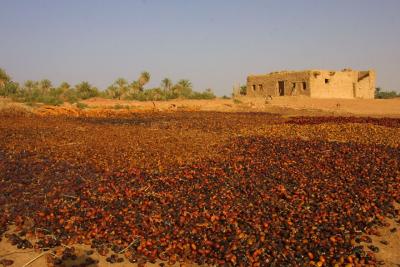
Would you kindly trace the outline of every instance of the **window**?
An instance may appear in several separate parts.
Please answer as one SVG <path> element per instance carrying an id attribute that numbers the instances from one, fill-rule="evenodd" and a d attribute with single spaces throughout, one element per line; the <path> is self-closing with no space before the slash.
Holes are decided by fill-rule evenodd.
<path id="1" fill-rule="evenodd" d="M 285 82 L 283 81 L 278 81 L 278 90 L 279 96 L 284 96 L 284 93 L 285 89 L 284 91 L 285 86 Z"/>
<path id="2" fill-rule="evenodd" d="M 306 82 L 302 82 L 302 86 L 303 90 L 306 90 L 307 88 L 307 83 Z"/>
<path id="3" fill-rule="evenodd" d="M 329 84 L 330 80 L 329 79 L 325 79 L 325 84 Z"/>
<path id="4" fill-rule="evenodd" d="M 292 83 L 292 89 L 295 89 L 296 87 L 296 83 Z"/>
<path id="5" fill-rule="evenodd" d="M 253 92 L 254 91 L 256 91 L 256 85 L 252 85 Z"/>
<path id="6" fill-rule="evenodd" d="M 261 84 L 259 84 L 259 90 L 262 91 L 263 89 L 263 85 Z"/>

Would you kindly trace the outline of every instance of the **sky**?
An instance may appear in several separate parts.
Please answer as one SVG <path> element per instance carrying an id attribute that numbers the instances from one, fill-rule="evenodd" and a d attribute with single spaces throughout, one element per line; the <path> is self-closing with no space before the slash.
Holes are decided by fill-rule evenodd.
<path id="1" fill-rule="evenodd" d="M 400 91 L 400 0 L 392 0 L 202 0 L 17 0 L 0 0 L 0 66 L 16 81 L 49 79 L 56 85 L 63 81 L 75 84 L 86 80 L 103 90 L 120 76 L 130 81 L 135 80 L 143 70 L 150 71 L 151 81 L 147 87 L 157 87 L 163 78 L 168 77 L 175 82 L 180 79 L 189 79 L 196 90 L 213 89 L 217 95 L 230 95 L 233 84 L 244 83 L 248 74 L 259 74 L 281 70 L 324 69 L 340 70 L 344 68 L 377 70 L 377 85 L 384 89 Z"/>

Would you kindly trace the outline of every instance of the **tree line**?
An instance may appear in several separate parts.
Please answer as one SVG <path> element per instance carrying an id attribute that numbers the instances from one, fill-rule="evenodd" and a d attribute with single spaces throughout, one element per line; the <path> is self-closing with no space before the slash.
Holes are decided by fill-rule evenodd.
<path id="1" fill-rule="evenodd" d="M 398 93 L 395 91 L 384 91 L 379 87 L 378 86 L 375 90 L 375 99 L 388 99 L 400 97 L 400 93 Z"/>
<path id="2" fill-rule="evenodd" d="M 104 90 L 100 90 L 86 81 L 80 83 L 73 86 L 66 82 L 62 82 L 59 86 L 54 86 L 50 80 L 46 79 L 38 81 L 26 80 L 22 86 L 13 80 L 4 70 L 0 68 L 0 96 L 9 97 L 16 101 L 30 103 L 41 103 L 55 105 L 60 105 L 65 102 L 74 103 L 94 97 L 99 97 L 113 99 L 133 100 L 144 101 L 156 101 L 182 98 L 183 99 L 213 99 L 216 97 L 211 89 L 207 89 L 202 92 L 193 91 L 192 83 L 186 79 L 182 79 L 174 84 L 171 79 L 167 78 L 162 80 L 159 87 L 146 89 L 145 86 L 149 83 L 151 76 L 149 72 L 143 71 L 136 80 L 130 82 L 123 78 L 118 78 L 109 86 Z"/>

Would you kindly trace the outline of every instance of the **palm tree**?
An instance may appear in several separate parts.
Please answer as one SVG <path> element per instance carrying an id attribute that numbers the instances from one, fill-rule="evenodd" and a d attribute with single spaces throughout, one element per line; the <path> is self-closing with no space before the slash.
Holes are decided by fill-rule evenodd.
<path id="1" fill-rule="evenodd" d="M 55 91 L 55 93 L 56 95 L 65 97 L 71 94 L 70 90 L 71 88 L 70 84 L 64 81 L 64 83 L 63 81 Z"/>
<path id="2" fill-rule="evenodd" d="M 10 81 L 6 83 L 4 83 L 4 86 L 0 87 L 0 95 L 5 97 L 7 96 L 16 94 L 19 90 L 19 84 L 16 82 Z"/>
<path id="3" fill-rule="evenodd" d="M 62 82 L 59 87 L 62 91 L 66 91 L 70 89 L 70 87 L 71 87 L 69 83 L 65 82 Z"/>
<path id="4" fill-rule="evenodd" d="M 171 79 L 167 78 L 164 78 L 161 83 L 161 87 L 166 91 L 170 91 L 172 86 L 172 82 Z"/>
<path id="5" fill-rule="evenodd" d="M 166 91 L 170 92 L 172 87 L 172 83 L 171 79 L 167 78 L 164 78 L 161 82 L 161 87 L 163 88 L 164 92 L 165 100 L 167 97 Z"/>
<path id="6" fill-rule="evenodd" d="M 192 90 L 192 83 L 188 80 L 186 79 L 182 79 L 178 81 L 177 85 L 183 88 Z"/>
<path id="7" fill-rule="evenodd" d="M 5 72 L 6 71 L 0 68 L 0 87 L 6 86 L 4 85 L 12 80 L 11 79 L 9 75 Z"/>
<path id="8" fill-rule="evenodd" d="M 120 98 L 120 94 L 118 93 L 120 93 L 118 89 L 115 85 L 111 85 L 106 89 L 106 93 L 114 99 L 119 98 Z"/>
<path id="9" fill-rule="evenodd" d="M 84 81 L 79 84 L 75 86 L 78 96 L 83 99 L 87 99 L 93 97 L 98 96 L 98 90 L 96 87 L 92 87 L 89 82 L 85 81 Z"/>
<path id="10" fill-rule="evenodd" d="M 118 88 L 116 89 L 120 92 L 117 93 L 118 100 L 119 99 L 124 95 L 127 93 L 128 89 L 127 84 L 129 83 L 123 78 L 118 78 L 114 83 Z"/>
<path id="11" fill-rule="evenodd" d="M 40 88 L 43 94 L 48 93 L 50 90 L 52 86 L 52 85 L 51 81 L 47 79 L 44 79 L 39 82 L 39 84 Z"/>
<path id="12" fill-rule="evenodd" d="M 25 80 L 24 86 L 25 88 L 29 93 L 32 92 L 36 85 L 36 82 L 35 82 L 31 80 L 27 80 L 26 82 Z"/>
<path id="13" fill-rule="evenodd" d="M 115 81 L 115 85 L 116 84 L 121 88 L 125 87 L 127 85 L 127 81 L 123 78 L 119 78 Z"/>
<path id="14" fill-rule="evenodd" d="M 185 79 L 182 79 L 178 81 L 178 82 L 174 87 L 174 92 L 178 94 L 179 96 L 184 97 L 188 97 L 192 92 L 192 88 L 193 88 L 192 84 L 189 80 Z"/>
<path id="15" fill-rule="evenodd" d="M 130 91 L 130 94 L 134 94 L 140 91 L 141 91 L 140 86 L 138 81 L 133 81 L 128 87 Z"/>
<path id="16" fill-rule="evenodd" d="M 151 77 L 149 72 L 145 71 L 143 71 L 140 75 L 140 76 L 137 82 L 138 82 L 140 92 L 141 91 L 143 91 L 143 89 L 144 85 L 148 83 L 149 82 Z"/>

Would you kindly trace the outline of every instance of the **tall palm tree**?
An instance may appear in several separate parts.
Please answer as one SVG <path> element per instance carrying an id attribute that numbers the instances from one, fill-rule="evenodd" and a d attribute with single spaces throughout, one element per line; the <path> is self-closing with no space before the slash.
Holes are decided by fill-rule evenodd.
<path id="1" fill-rule="evenodd" d="M 176 85 L 181 89 L 184 90 L 192 90 L 192 84 L 189 80 L 185 79 L 182 79 L 178 81 Z"/>
<path id="2" fill-rule="evenodd" d="M 66 82 L 62 82 L 59 87 L 61 89 L 64 91 L 69 90 L 71 86 L 70 85 L 70 84 Z"/>
<path id="3" fill-rule="evenodd" d="M 56 94 L 60 96 L 64 96 L 63 97 L 69 94 L 70 92 L 71 87 L 70 84 L 64 81 L 65 82 L 62 82 L 56 90 Z"/>
<path id="4" fill-rule="evenodd" d="M 144 91 L 143 90 L 144 85 L 148 83 L 149 82 L 151 77 L 149 72 L 145 71 L 143 71 L 140 75 L 139 79 L 138 80 L 139 87 L 140 91 Z"/>
<path id="5" fill-rule="evenodd" d="M 82 81 L 82 82 L 76 85 L 75 86 L 76 89 L 78 93 L 82 93 L 89 92 L 92 88 L 92 87 L 90 83 L 86 81 Z"/>
<path id="6" fill-rule="evenodd" d="M 36 83 L 35 82 L 31 80 L 27 80 L 26 82 L 25 80 L 24 86 L 25 88 L 29 93 L 32 92 L 35 87 Z"/>
<path id="7" fill-rule="evenodd" d="M 84 81 L 75 86 L 78 96 L 79 97 L 83 99 L 87 99 L 93 97 L 98 96 L 99 93 L 97 88 L 92 86 L 89 82 L 85 81 Z"/>
<path id="8" fill-rule="evenodd" d="M 4 85 L 12 80 L 11 79 L 9 75 L 5 72 L 6 71 L 0 68 L 0 87 L 6 86 Z"/>
<path id="9" fill-rule="evenodd" d="M 121 88 L 125 87 L 127 85 L 127 81 L 123 78 L 119 78 L 115 81 L 115 85 L 116 84 Z"/>
<path id="10" fill-rule="evenodd" d="M 120 98 L 120 94 L 118 93 L 120 93 L 117 87 L 113 84 L 114 85 L 110 85 L 106 90 L 106 93 L 114 99 L 119 98 Z"/>
<path id="11" fill-rule="evenodd" d="M 44 93 L 48 93 L 52 87 L 52 85 L 51 81 L 47 79 L 44 79 L 39 82 L 39 84 L 40 88 L 43 94 Z"/>
<path id="12" fill-rule="evenodd" d="M 192 90 L 193 86 L 192 88 L 192 84 L 189 80 L 185 79 L 182 79 L 178 81 L 177 85 L 181 86 L 183 88 L 187 88 L 191 90 Z"/>
<path id="13" fill-rule="evenodd" d="M 192 92 L 193 87 L 191 82 L 189 80 L 185 79 L 180 79 L 177 84 L 174 86 L 174 90 L 179 96 L 184 97 L 188 97 Z"/>
<path id="14" fill-rule="evenodd" d="M 133 94 L 138 92 L 141 91 L 140 86 L 138 81 L 133 81 L 128 87 L 130 91 L 130 93 L 134 93 Z"/>
<path id="15" fill-rule="evenodd" d="M 172 86 L 172 83 L 171 79 L 167 78 L 164 78 L 161 82 L 161 87 L 166 91 L 170 91 Z"/>
<path id="16" fill-rule="evenodd" d="M 164 92 L 165 101 L 167 98 L 167 93 L 165 92 L 170 92 L 172 87 L 172 83 L 171 79 L 167 78 L 164 78 L 161 82 L 161 87 L 163 88 Z"/>
<path id="17" fill-rule="evenodd" d="M 129 83 L 123 78 L 119 78 L 113 83 L 118 87 L 117 90 L 119 91 L 118 95 L 118 99 L 122 98 L 120 97 L 126 94 L 128 90 L 127 84 Z"/>

